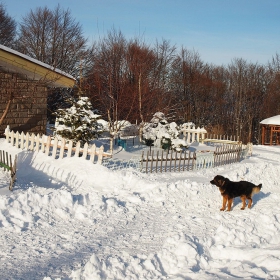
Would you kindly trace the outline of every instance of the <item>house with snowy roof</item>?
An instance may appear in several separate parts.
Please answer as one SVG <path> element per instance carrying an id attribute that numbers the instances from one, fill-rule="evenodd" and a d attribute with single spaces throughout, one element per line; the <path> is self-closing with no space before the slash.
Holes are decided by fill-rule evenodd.
<path id="1" fill-rule="evenodd" d="M 74 87 L 76 81 L 74 77 L 58 69 L 23 54 L 0 44 L 0 136 L 3 136 L 6 127 L 9 125 L 11 130 L 22 132 L 45 133 L 47 121 L 47 99 L 48 93 L 51 88 L 70 88 Z"/>

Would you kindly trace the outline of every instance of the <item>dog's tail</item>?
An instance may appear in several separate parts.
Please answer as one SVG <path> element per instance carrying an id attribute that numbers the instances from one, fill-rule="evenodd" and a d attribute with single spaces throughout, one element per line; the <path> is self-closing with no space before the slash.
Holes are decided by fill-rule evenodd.
<path id="1" fill-rule="evenodd" d="M 252 195 L 260 192 L 261 188 L 262 188 L 262 184 L 258 184 L 260 185 L 254 187 L 252 193 Z"/>

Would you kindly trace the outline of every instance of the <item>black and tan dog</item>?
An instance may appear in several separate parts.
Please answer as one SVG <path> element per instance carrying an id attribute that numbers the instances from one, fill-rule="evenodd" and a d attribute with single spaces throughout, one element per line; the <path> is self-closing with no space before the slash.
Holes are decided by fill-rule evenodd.
<path id="1" fill-rule="evenodd" d="M 233 200 L 236 197 L 240 197 L 242 201 L 242 206 L 241 210 L 244 210 L 246 206 L 246 199 L 249 201 L 248 206 L 248 208 L 251 208 L 252 204 L 252 198 L 254 194 L 259 192 L 262 187 L 262 183 L 257 186 L 250 182 L 244 181 L 234 182 L 220 175 L 216 175 L 214 179 L 210 181 L 211 184 L 216 185 L 219 189 L 223 198 L 223 204 L 221 209 L 219 210 L 224 211 L 226 208 L 226 203 L 227 205 L 227 210 L 230 211 L 232 206 Z"/>

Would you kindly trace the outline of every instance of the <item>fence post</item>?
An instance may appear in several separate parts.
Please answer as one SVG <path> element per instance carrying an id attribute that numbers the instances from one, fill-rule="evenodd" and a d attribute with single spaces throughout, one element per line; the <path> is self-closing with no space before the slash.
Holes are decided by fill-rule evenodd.
<path id="1" fill-rule="evenodd" d="M 103 154 L 104 150 L 104 146 L 102 145 L 99 149 L 98 160 L 97 164 L 98 162 L 98 164 L 102 164 Z"/>
<path id="2" fill-rule="evenodd" d="M 56 156 L 57 149 L 58 143 L 58 139 L 56 136 L 53 143 L 52 156 L 55 160 Z"/>
<path id="3" fill-rule="evenodd" d="M 10 155 L 11 167 L 11 180 L 9 188 L 10 191 L 14 190 L 13 189 L 13 187 L 16 176 L 16 169 L 17 155 L 15 155 L 14 163 L 12 166 L 12 160 Z"/>
<path id="4" fill-rule="evenodd" d="M 10 131 L 10 129 L 9 125 L 8 125 L 5 130 L 4 134 L 6 135 L 6 140 L 9 144 Z"/>
<path id="5" fill-rule="evenodd" d="M 24 147 L 24 133 L 22 132 L 20 136 L 20 148 L 23 149 Z"/>
<path id="6" fill-rule="evenodd" d="M 91 149 L 90 156 L 90 161 L 93 162 L 94 162 L 95 155 L 96 151 L 96 146 L 97 145 L 93 144 Z"/>
<path id="7" fill-rule="evenodd" d="M 85 143 L 83 149 L 83 153 L 82 157 L 85 159 L 86 159 L 88 151 L 88 143 Z"/>
<path id="8" fill-rule="evenodd" d="M 162 149 L 161 158 L 161 164 L 160 171 L 162 174 L 162 170 L 163 156 L 163 151 Z"/>
<path id="9" fill-rule="evenodd" d="M 35 135 L 36 134 L 32 133 L 31 138 L 31 142 L 30 147 L 31 151 L 34 151 L 34 141 Z"/>
<path id="10" fill-rule="evenodd" d="M 49 136 L 47 137 L 46 150 L 45 150 L 47 157 L 49 154 L 49 153 L 51 142 L 51 137 Z"/>
<path id="11" fill-rule="evenodd" d="M 16 148 L 19 148 L 19 134 L 17 131 L 15 136 L 16 138 Z"/>
<path id="12" fill-rule="evenodd" d="M 68 150 L 67 157 L 71 157 L 72 153 L 73 142 L 71 139 L 68 144 Z"/>
<path id="13" fill-rule="evenodd" d="M 75 149 L 76 147 L 75 155 L 73 156 L 78 157 L 79 157 L 80 147 L 80 142 L 79 140 L 76 144 L 76 145 Z"/>
<path id="14" fill-rule="evenodd" d="M 64 138 L 62 138 L 60 148 L 59 158 L 62 159 L 64 155 L 64 153 L 66 141 Z"/>
<path id="15" fill-rule="evenodd" d="M 39 151 L 40 143 L 40 134 L 38 133 L 36 137 L 34 138 L 36 138 L 35 145 L 35 151 L 38 152 Z"/>

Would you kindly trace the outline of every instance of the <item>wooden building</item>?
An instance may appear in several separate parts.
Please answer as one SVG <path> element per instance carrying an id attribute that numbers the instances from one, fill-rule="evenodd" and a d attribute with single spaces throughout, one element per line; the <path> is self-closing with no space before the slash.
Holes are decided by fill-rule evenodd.
<path id="1" fill-rule="evenodd" d="M 72 88 L 76 82 L 75 78 L 68 74 L 39 61 L 2 45 L 0 45 L 0 138 L 9 124 L 11 130 L 22 132 L 46 133 L 47 115 L 47 96 L 50 89 L 57 88 Z"/>
<path id="2" fill-rule="evenodd" d="M 264 145 L 280 145 L 280 115 L 276 115 L 276 116 L 271 117 L 263 120 L 260 122 L 261 128 L 261 144 Z"/>

